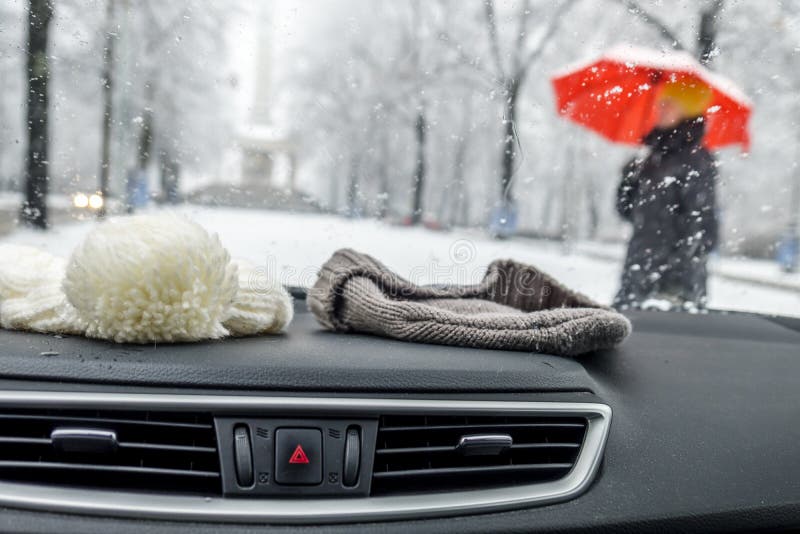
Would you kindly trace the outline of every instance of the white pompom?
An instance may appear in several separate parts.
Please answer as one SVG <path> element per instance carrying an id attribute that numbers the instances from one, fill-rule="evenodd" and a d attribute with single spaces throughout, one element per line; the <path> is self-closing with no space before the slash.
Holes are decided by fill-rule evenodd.
<path id="1" fill-rule="evenodd" d="M 122 342 L 145 343 L 163 341 L 169 342 L 221 338 L 229 333 L 222 323 L 230 314 L 230 308 L 237 291 L 238 282 L 237 269 L 216 235 L 210 235 L 199 225 L 183 217 L 172 215 L 143 215 L 117 219 L 98 225 L 74 251 L 67 266 L 63 287 L 67 298 L 87 325 L 85 335 Z"/>

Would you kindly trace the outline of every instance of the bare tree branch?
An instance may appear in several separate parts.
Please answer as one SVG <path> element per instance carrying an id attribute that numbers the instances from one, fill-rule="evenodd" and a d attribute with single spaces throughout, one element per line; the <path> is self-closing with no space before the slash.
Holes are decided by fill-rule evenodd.
<path id="1" fill-rule="evenodd" d="M 188 4 L 182 7 L 174 16 L 174 17 L 162 25 L 160 22 L 160 16 L 154 12 L 153 7 L 149 2 L 146 1 L 141 4 L 146 8 L 145 13 L 149 18 L 153 27 L 157 29 L 157 32 L 152 39 L 147 42 L 146 50 L 148 54 L 153 54 L 170 36 L 174 35 L 176 29 L 190 12 L 190 7 Z"/>
<path id="2" fill-rule="evenodd" d="M 441 76 L 446 76 L 449 81 L 459 81 L 464 84 L 480 82 L 486 83 L 488 87 L 496 87 L 496 81 L 488 79 L 489 73 L 476 67 L 475 69 L 463 69 L 463 62 L 442 62 L 434 65 L 428 73 L 431 80 L 441 81 Z M 412 74 L 399 72 L 391 66 L 387 68 L 387 64 L 376 56 L 371 48 L 362 43 L 358 42 L 353 44 L 352 57 L 373 73 L 374 77 L 378 79 L 394 76 L 398 79 L 408 81 Z M 380 99 L 380 104 L 388 113 L 398 117 L 405 116 L 415 111 L 416 107 L 408 103 L 420 89 L 412 84 L 406 84 L 396 88 L 389 98 Z M 482 76 L 478 78 L 468 76 L 469 73 L 486 74 L 486 78 Z M 347 97 L 343 95 L 340 105 L 346 104 Z"/>
<path id="3" fill-rule="evenodd" d="M 528 69 L 531 65 L 544 51 L 546 46 L 552 39 L 559 27 L 566 14 L 576 2 L 578 0 L 565 0 L 557 9 L 551 18 L 544 34 L 535 47 L 529 52 L 524 61 L 520 64 L 520 68 L 515 77 L 519 79 L 523 78 L 527 73 Z"/>
<path id="4" fill-rule="evenodd" d="M 644 21 L 657 29 L 663 38 L 669 41 L 672 47 L 677 50 L 686 50 L 686 48 L 666 24 L 643 8 L 641 6 L 637 0 L 617 0 L 617 2 L 625 6 L 630 11 Z"/>
<path id="5" fill-rule="evenodd" d="M 516 44 L 513 52 L 512 67 L 514 72 L 519 72 L 521 65 L 521 58 L 527 36 L 527 29 L 528 19 L 531 11 L 529 0 L 524 0 L 520 8 L 516 38 Z"/>
<path id="6" fill-rule="evenodd" d="M 447 32 L 443 30 L 438 33 L 438 40 L 456 53 L 458 63 L 469 66 L 476 71 L 485 76 L 485 80 L 494 85 L 496 85 L 498 78 L 496 74 L 491 72 L 482 64 L 477 56 L 471 56 L 465 52 L 462 46 Z"/>
<path id="7" fill-rule="evenodd" d="M 712 59 L 716 45 L 717 25 L 717 18 L 724 5 L 724 0 L 713 0 L 710 6 L 701 11 L 700 25 L 697 46 L 697 56 L 701 64 L 707 65 Z"/>
<path id="8" fill-rule="evenodd" d="M 493 0 L 485 0 L 484 3 L 485 9 L 484 11 L 487 25 L 490 48 L 492 55 L 496 65 L 498 78 L 505 79 L 505 72 L 500 51 L 499 39 L 496 22 L 496 14 Z"/>

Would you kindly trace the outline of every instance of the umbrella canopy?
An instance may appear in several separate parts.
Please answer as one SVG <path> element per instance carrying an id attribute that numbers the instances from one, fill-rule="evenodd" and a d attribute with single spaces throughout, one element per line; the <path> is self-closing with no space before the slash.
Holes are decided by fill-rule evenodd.
<path id="1" fill-rule="evenodd" d="M 615 142 L 641 145 L 644 136 L 654 127 L 657 120 L 657 101 L 662 85 L 669 80 L 688 83 L 704 83 L 712 89 L 713 95 L 704 114 L 706 125 L 704 145 L 711 149 L 739 143 L 746 151 L 749 146 L 748 123 L 752 107 L 751 102 L 733 82 L 705 68 L 688 53 L 681 51 L 664 52 L 630 45 L 618 45 L 596 59 L 569 67 L 552 78 L 559 113 Z"/>

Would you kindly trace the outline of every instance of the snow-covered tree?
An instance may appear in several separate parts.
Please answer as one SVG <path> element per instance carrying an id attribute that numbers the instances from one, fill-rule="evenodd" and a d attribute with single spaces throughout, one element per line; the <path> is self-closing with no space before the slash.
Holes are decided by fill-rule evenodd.
<path id="1" fill-rule="evenodd" d="M 23 75 L 25 68 L 25 56 L 22 52 L 26 29 L 26 14 L 23 9 L 24 4 L 20 2 L 14 3 L 2 2 L 0 6 L 0 189 L 20 190 L 22 183 L 25 145 L 22 138 L 24 126 L 24 108 L 21 104 L 21 98 L 24 93 L 25 79 Z"/>
<path id="2" fill-rule="evenodd" d="M 102 172 L 107 171 L 111 194 L 123 192 L 126 172 L 140 161 L 144 136 L 152 142 L 146 158 L 154 174 L 174 175 L 184 170 L 195 173 L 217 173 L 223 147 L 231 142 L 232 120 L 231 106 L 225 105 L 232 91 L 229 63 L 228 25 L 244 2 L 209 3 L 193 0 L 172 3 L 153 0 L 54 0 L 50 34 L 53 47 L 49 55 L 50 85 L 49 119 L 50 123 L 49 182 L 52 190 L 64 192 L 100 188 Z M 21 1 L 0 5 L 0 84 L 3 90 L 0 99 L 0 184 L 17 188 L 22 187 L 22 148 L 28 127 L 23 122 L 25 43 L 28 11 Z M 108 165 L 104 164 L 103 138 L 108 142 Z M 150 136 L 141 135 L 145 125 L 150 127 Z M 110 101 L 103 99 L 104 92 L 110 93 Z M 114 83 L 106 90 L 108 79 Z"/>
<path id="3" fill-rule="evenodd" d="M 336 44 L 319 55 L 305 53 L 305 60 L 289 83 L 303 88 L 302 98 L 294 102 L 299 114 L 313 119 L 295 122 L 295 130 L 302 136 L 313 130 L 312 138 L 323 137 L 324 155 L 340 162 L 338 166 L 346 170 L 347 212 L 354 213 L 364 194 L 374 188 L 377 199 L 374 206 L 380 216 L 386 216 L 391 197 L 401 203 L 406 199 L 407 207 L 397 207 L 414 224 L 421 221 L 430 185 L 430 132 L 434 126 L 431 116 L 440 105 L 439 91 L 453 89 L 447 82 L 464 76 L 456 72 L 458 65 L 442 52 L 436 31 L 444 14 L 443 3 L 418 2 L 399 3 L 383 2 L 379 11 L 370 10 L 373 2 L 347 2 L 351 9 L 341 11 L 363 15 L 327 19 L 320 32 L 338 32 Z M 305 150 L 313 152 L 321 145 L 315 142 Z M 366 139 L 366 146 L 355 145 L 356 139 Z M 364 31 L 378 26 L 386 31 Z M 331 198 L 334 208 L 339 200 Z"/>
<path id="4" fill-rule="evenodd" d="M 46 198 L 49 184 L 49 153 L 50 149 L 49 122 L 50 73 L 50 27 L 53 16 L 53 5 L 51 0 L 30 0 L 28 4 L 28 13 L 27 36 L 25 49 L 27 58 L 26 74 L 27 78 L 26 103 L 27 149 L 25 171 L 25 194 L 19 218 L 28 225 L 45 229 L 48 225 Z"/>
<path id="5" fill-rule="evenodd" d="M 116 123 L 121 129 L 123 154 L 119 154 L 119 164 L 125 166 L 157 166 L 162 180 L 162 190 L 175 186 L 167 181 L 174 178 L 178 168 L 185 167 L 203 170 L 217 167 L 219 157 L 231 134 L 229 106 L 223 105 L 230 89 L 226 35 L 226 26 L 230 19 L 230 10 L 236 6 L 194 1 L 167 3 L 154 0 L 142 0 L 126 4 L 118 17 L 120 48 L 117 64 Z"/>

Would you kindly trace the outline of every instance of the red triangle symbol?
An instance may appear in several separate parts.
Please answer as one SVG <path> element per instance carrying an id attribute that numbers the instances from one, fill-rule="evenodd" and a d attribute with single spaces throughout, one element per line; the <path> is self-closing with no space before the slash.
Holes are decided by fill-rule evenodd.
<path id="1" fill-rule="evenodd" d="M 296 448 L 290 458 L 289 461 L 290 464 L 306 464 L 310 463 L 308 458 L 301 445 L 298 444 Z"/>

